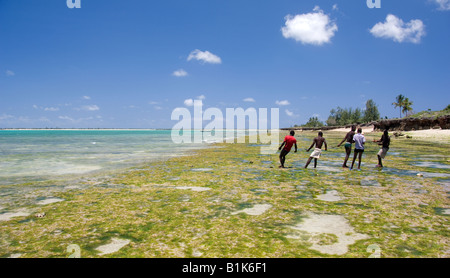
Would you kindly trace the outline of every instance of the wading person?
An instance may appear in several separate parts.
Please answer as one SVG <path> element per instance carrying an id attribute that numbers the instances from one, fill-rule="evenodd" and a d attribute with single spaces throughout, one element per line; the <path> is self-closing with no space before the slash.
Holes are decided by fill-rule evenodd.
<path id="1" fill-rule="evenodd" d="M 306 169 L 312 160 L 313 158 L 314 160 L 314 168 L 318 167 L 317 166 L 317 159 L 320 158 L 322 151 L 322 146 L 325 145 L 325 151 L 327 151 L 327 144 L 322 132 L 318 132 L 318 137 L 314 138 L 312 145 L 307 149 L 307 152 L 309 152 L 311 148 L 315 147 L 314 151 L 311 154 L 304 168 Z"/>
<path id="2" fill-rule="evenodd" d="M 353 140 L 353 141 L 355 144 L 354 155 L 351 168 L 349 169 L 351 170 L 353 169 L 356 158 L 358 156 L 359 163 L 358 164 L 358 170 L 360 169 L 361 163 L 362 155 L 364 152 L 364 145 L 366 140 L 365 139 L 364 135 L 362 133 L 362 128 L 358 128 L 358 133 L 354 135 Z"/>
<path id="3" fill-rule="evenodd" d="M 374 142 L 375 142 L 382 146 L 380 150 L 377 155 L 378 159 L 378 165 L 375 167 L 383 167 L 382 160 L 383 159 L 384 159 L 389 149 L 390 143 L 390 137 L 388 133 L 388 130 L 384 130 L 384 132 L 380 140 L 374 140 Z"/>
<path id="4" fill-rule="evenodd" d="M 354 134 L 355 136 L 356 126 L 353 125 L 351 128 L 351 131 L 348 132 L 343 140 L 339 143 L 337 147 L 339 147 L 345 142 L 344 148 L 345 147 L 346 154 L 342 168 L 348 168 L 347 163 L 348 160 L 350 156 L 352 147 L 353 139 Z"/>
<path id="5" fill-rule="evenodd" d="M 290 151 L 293 145 L 294 147 L 295 145 L 295 152 L 297 152 L 297 141 L 294 136 L 295 134 L 294 130 L 290 131 L 290 135 L 287 135 L 279 148 L 281 151 L 279 158 L 280 158 L 280 164 L 279 168 L 285 168 L 284 164 L 285 162 L 286 156 Z M 284 149 L 283 147 L 284 145 Z"/>

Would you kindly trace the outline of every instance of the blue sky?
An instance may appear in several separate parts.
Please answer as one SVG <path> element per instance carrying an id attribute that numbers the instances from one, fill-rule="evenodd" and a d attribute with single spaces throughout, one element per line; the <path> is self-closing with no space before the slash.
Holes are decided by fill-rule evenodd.
<path id="1" fill-rule="evenodd" d="M 171 112 L 178 107 L 192 108 L 193 99 L 203 99 L 204 108 L 215 107 L 224 111 L 228 108 L 280 108 L 280 127 L 304 123 L 314 115 L 325 122 L 332 107 L 363 107 L 368 99 L 374 99 L 382 116 L 397 117 L 399 113 L 391 104 L 400 92 L 411 99 L 415 111 L 444 109 L 450 102 L 450 0 L 381 0 L 381 8 L 368 9 L 366 0 L 267 1 L 247 0 L 170 0 L 158 1 L 136 0 L 81 0 L 81 8 L 68 9 L 66 0 L 0 0 L 0 127 L 121 128 L 172 128 L 177 122 L 171 120 Z"/>

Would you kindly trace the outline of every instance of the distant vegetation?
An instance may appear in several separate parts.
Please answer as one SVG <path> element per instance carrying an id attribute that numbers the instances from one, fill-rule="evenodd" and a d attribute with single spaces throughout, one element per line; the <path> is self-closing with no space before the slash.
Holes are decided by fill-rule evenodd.
<path id="1" fill-rule="evenodd" d="M 366 103 L 366 109 L 355 108 L 357 109 L 349 108 L 344 108 L 338 107 L 331 110 L 328 118 L 325 123 L 319 120 L 318 117 L 311 117 L 306 124 L 305 124 L 300 127 L 307 127 L 314 128 L 326 126 L 344 126 L 354 124 L 362 124 L 380 120 L 380 114 L 377 106 L 374 101 L 370 99 Z M 399 109 L 401 119 L 403 114 L 407 117 L 416 118 L 437 118 L 443 116 L 450 115 L 450 103 L 445 109 L 438 111 L 432 111 L 430 110 L 414 113 L 412 108 L 413 102 L 401 94 L 396 97 L 396 101 L 392 105 Z M 299 127 L 297 124 L 293 127 Z"/>
<path id="2" fill-rule="evenodd" d="M 310 118 L 308 122 L 304 125 L 302 126 L 305 127 L 320 127 L 324 126 L 324 123 L 320 121 L 319 121 L 318 117 L 314 117 Z"/>
<path id="3" fill-rule="evenodd" d="M 413 102 L 409 100 L 410 99 L 406 97 L 401 94 L 396 97 L 396 102 L 392 103 L 396 108 L 399 107 L 400 109 L 400 118 L 402 118 L 402 112 L 405 113 L 406 117 L 408 117 L 408 112 L 412 111 L 412 108 Z"/>
<path id="4" fill-rule="evenodd" d="M 437 118 L 443 116 L 450 115 L 450 103 L 445 109 L 438 111 L 431 111 L 431 109 L 425 110 L 427 111 L 422 111 L 414 114 L 409 117 L 414 118 Z"/>
<path id="5" fill-rule="evenodd" d="M 377 106 L 373 100 L 368 100 L 366 103 L 366 108 L 363 110 L 359 108 L 354 109 L 352 108 L 345 108 L 337 107 L 336 109 L 332 109 L 326 123 L 327 126 L 340 126 L 352 124 L 357 124 L 369 122 L 376 121 L 380 119 L 380 114 Z M 316 117 L 311 117 L 307 123 L 302 127 L 321 127 L 326 125 Z"/>

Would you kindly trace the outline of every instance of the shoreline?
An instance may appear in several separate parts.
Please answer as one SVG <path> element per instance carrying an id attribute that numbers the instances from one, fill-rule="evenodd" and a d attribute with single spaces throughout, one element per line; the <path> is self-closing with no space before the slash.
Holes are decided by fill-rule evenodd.
<path id="1" fill-rule="evenodd" d="M 425 141 L 450 144 L 450 129 L 423 129 L 425 130 L 405 131 L 389 131 L 390 136 L 394 136 L 394 133 L 401 134 L 400 137 L 403 137 L 407 139 L 415 139 Z M 378 131 L 374 130 L 374 126 L 362 126 L 363 134 L 373 134 L 382 133 L 382 131 Z M 330 132 L 341 133 L 345 133 L 349 132 L 352 128 L 336 128 L 334 129 L 326 130 L 322 131 L 325 133 Z M 293 129 L 297 132 L 315 133 L 321 130 L 320 129 L 312 131 L 313 130 L 297 130 Z M 282 131 L 287 132 L 284 128 Z"/>

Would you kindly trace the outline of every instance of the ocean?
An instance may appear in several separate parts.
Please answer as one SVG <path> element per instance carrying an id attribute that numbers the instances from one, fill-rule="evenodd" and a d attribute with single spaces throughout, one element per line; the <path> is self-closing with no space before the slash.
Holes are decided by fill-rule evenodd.
<path id="1" fill-rule="evenodd" d="M 50 129 L 8 130 L 0 130 L 0 213 L 11 211 L 15 208 L 39 204 L 40 201 L 53 197 L 59 192 L 67 190 L 86 188 L 90 186 L 110 187 L 121 186 L 107 182 L 111 177 L 125 172 L 129 169 L 149 162 L 162 161 L 173 157 L 187 155 L 193 150 L 210 147 L 214 143 L 222 140 L 204 140 L 200 143 L 186 143 L 176 144 L 172 139 L 171 130 L 94 129 Z M 238 131 L 234 138 L 242 136 L 246 132 Z M 188 131 L 193 139 L 195 133 L 200 131 Z"/>
<path id="2" fill-rule="evenodd" d="M 57 179 L 61 179 L 114 170 L 123 169 L 143 163 L 185 154 L 189 150 L 205 147 L 208 144 L 173 144 L 170 130 L 98 130 L 0 130 L 0 186 L 18 184 Z"/>

